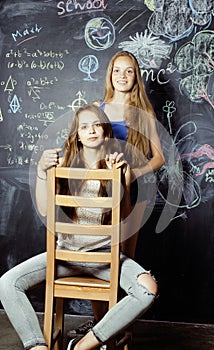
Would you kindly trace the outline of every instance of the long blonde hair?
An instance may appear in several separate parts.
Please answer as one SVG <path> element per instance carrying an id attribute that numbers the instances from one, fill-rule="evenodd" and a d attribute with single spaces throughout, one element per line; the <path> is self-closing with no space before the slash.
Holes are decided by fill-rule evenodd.
<path id="1" fill-rule="evenodd" d="M 132 61 L 134 66 L 135 76 L 135 80 L 132 88 L 130 92 L 129 100 L 127 103 L 128 105 L 125 109 L 125 119 L 129 128 L 128 137 L 126 144 L 126 148 L 125 153 L 131 160 L 132 165 L 141 165 L 145 164 L 146 159 L 148 157 L 149 149 L 150 130 L 150 126 L 151 118 L 153 119 L 155 115 L 153 108 L 149 100 L 142 80 L 139 66 L 137 60 L 134 55 L 129 52 L 125 51 L 119 51 L 112 57 L 109 63 L 107 70 L 105 83 L 104 98 L 104 104 L 112 101 L 114 93 L 114 88 L 112 82 L 112 73 L 114 65 L 116 59 L 120 57 L 129 57 Z"/>

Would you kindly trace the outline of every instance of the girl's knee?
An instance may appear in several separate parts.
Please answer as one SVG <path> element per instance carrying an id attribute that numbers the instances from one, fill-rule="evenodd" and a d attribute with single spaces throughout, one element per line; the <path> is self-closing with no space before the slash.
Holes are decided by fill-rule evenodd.
<path id="1" fill-rule="evenodd" d="M 8 270 L 2 277 L 1 275 L 0 282 L 0 297 L 8 297 L 9 295 L 9 294 L 13 293 L 14 288 L 16 288 L 16 278 L 15 278 L 13 273 L 12 272 L 13 269 L 10 269 L 12 270 Z"/>
<path id="2" fill-rule="evenodd" d="M 158 287 L 157 283 L 153 277 L 147 272 L 139 275 L 137 279 L 139 284 L 141 285 L 148 290 L 148 292 L 156 296 L 158 292 Z"/>
<path id="3" fill-rule="evenodd" d="M 7 296 L 8 291 L 6 279 L 4 274 L 0 279 L 0 299 L 3 299 L 6 294 Z"/>

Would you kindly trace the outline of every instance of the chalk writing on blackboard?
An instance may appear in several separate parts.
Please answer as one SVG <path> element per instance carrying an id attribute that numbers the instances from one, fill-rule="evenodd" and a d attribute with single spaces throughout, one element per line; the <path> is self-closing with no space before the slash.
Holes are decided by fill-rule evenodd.
<path id="1" fill-rule="evenodd" d="M 34 102 L 41 99 L 40 95 L 42 90 L 48 87 L 51 87 L 55 85 L 59 80 L 56 76 L 49 78 L 47 76 L 43 76 L 38 78 L 32 77 L 30 77 L 30 79 L 26 81 L 26 84 L 28 88 L 28 95 L 32 98 Z"/>
<path id="2" fill-rule="evenodd" d="M 60 10 L 57 12 L 58 16 L 63 17 L 74 15 L 78 15 L 80 14 L 106 10 L 107 6 L 108 6 L 107 1 L 103 0 L 87 0 L 83 2 L 85 3 L 78 1 L 59 1 L 57 4 L 57 8 Z"/>
<path id="3" fill-rule="evenodd" d="M 65 63 L 64 62 L 64 56 L 71 54 L 67 49 L 62 51 L 58 51 L 50 50 L 47 51 L 38 49 L 31 51 L 26 48 L 22 48 L 17 50 L 11 49 L 4 55 L 8 61 L 7 66 L 8 69 L 16 69 L 20 70 L 24 68 L 31 70 L 38 70 L 38 69 L 42 71 L 46 70 L 51 71 L 56 70 L 63 71 Z"/>
<path id="4" fill-rule="evenodd" d="M 2 56 L 4 64 L 4 73 L 0 82 L 3 97 L 5 94 L 4 105 L 4 112 L 2 109 L 2 121 L 7 119 L 9 123 L 13 122 L 9 119 L 16 117 L 14 127 L 16 137 L 13 144 L 8 147 L 6 143 L 3 149 L 7 152 L 6 161 L 8 166 L 15 166 L 29 165 L 31 154 L 36 147 L 37 142 L 41 137 L 44 128 L 53 123 L 56 119 L 64 110 L 69 108 L 67 103 L 53 94 L 53 88 L 57 89 L 60 85 L 63 78 L 62 74 L 65 69 L 65 64 L 67 64 L 66 69 L 69 69 L 68 63 L 70 63 L 70 52 L 67 48 L 63 49 L 41 49 L 38 45 L 34 46 L 23 46 L 23 37 L 17 33 L 16 44 L 20 43 L 19 47 L 8 48 Z M 22 35 L 31 35 L 30 30 L 26 31 Z M 42 34 L 37 26 L 38 35 Z M 3 113 L 5 114 L 3 119 Z"/>
<path id="5" fill-rule="evenodd" d="M 41 29 L 42 31 L 42 27 L 40 27 L 37 23 L 33 26 L 34 27 L 28 28 L 25 27 L 22 31 L 20 30 L 16 30 L 16 32 L 11 34 L 14 41 L 15 42 L 19 45 L 26 41 L 26 40 L 30 40 L 35 38 L 38 36 L 34 34 L 40 33 Z"/>

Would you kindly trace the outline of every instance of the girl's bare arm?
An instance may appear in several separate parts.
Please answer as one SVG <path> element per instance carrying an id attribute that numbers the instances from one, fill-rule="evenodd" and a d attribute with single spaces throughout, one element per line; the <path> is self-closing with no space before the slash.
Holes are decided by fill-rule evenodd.
<path id="1" fill-rule="evenodd" d="M 36 199 L 37 207 L 39 212 L 42 216 L 46 216 L 47 208 L 47 170 L 53 166 L 57 166 L 59 163 L 59 153 L 62 149 L 52 149 L 48 150 L 45 150 L 42 155 L 38 163 L 37 169 L 36 184 Z"/>

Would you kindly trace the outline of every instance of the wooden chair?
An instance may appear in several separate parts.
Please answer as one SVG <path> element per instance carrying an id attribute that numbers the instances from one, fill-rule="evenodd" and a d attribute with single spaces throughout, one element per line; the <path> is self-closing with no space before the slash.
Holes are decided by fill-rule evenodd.
<path id="1" fill-rule="evenodd" d="M 120 169 L 113 168 L 112 170 L 100 169 L 95 170 L 55 167 L 48 170 L 47 179 L 47 261 L 46 286 L 45 308 L 44 325 L 44 335 L 49 349 L 62 349 L 63 325 L 64 321 L 63 302 L 64 298 L 95 300 L 107 301 L 110 309 L 117 302 L 119 262 L 120 222 L 120 194 L 121 174 Z M 85 197 L 57 194 L 56 187 L 56 178 L 87 180 L 104 180 L 111 181 L 112 185 L 112 190 L 111 197 Z M 112 242 L 110 252 L 82 252 L 56 249 L 56 237 L 59 232 L 64 234 L 93 235 L 105 235 L 110 237 Z M 69 222 L 61 222 L 56 216 L 56 208 L 61 206 L 74 207 L 91 207 L 106 208 L 111 210 L 111 224 L 107 225 L 82 225 Z M 98 262 L 110 264 L 110 282 L 87 276 L 56 278 L 56 265 L 59 260 L 80 262 Z M 109 341 L 108 349 L 115 349 L 115 342 Z M 119 349 L 128 349 L 128 341 L 124 341 L 125 346 Z M 55 321 L 54 320 L 54 311 L 56 312 Z M 129 339 L 126 334 L 124 340 Z"/>

